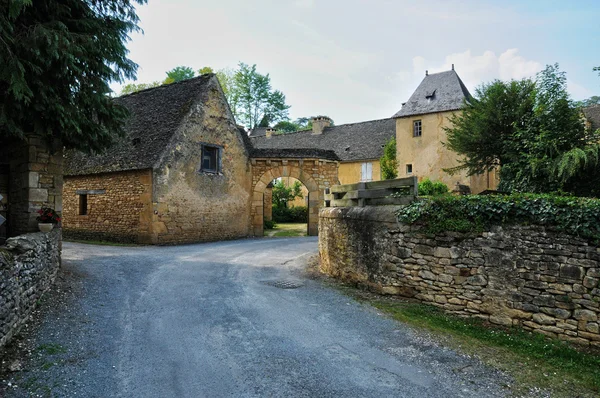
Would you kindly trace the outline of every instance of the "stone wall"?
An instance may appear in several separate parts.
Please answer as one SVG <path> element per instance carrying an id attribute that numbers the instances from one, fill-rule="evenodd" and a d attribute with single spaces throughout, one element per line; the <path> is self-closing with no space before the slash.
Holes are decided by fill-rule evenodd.
<path id="1" fill-rule="evenodd" d="M 83 176 L 69 176 L 65 177 L 63 196 L 64 200 L 63 223 L 64 236 L 68 239 L 103 240 L 123 242 L 146 243 L 151 243 L 152 195 L 152 172 L 148 170 L 138 170 Z M 80 198 L 82 194 L 87 195 L 87 206 L 85 215 L 80 215 Z"/>
<path id="2" fill-rule="evenodd" d="M 423 234 L 417 227 L 398 224 L 395 217 L 395 206 L 357 208 L 325 208 L 320 211 L 319 234 L 319 247 L 322 271 L 336 277 L 370 286 L 383 293 L 407 296 L 432 304 L 457 315 L 481 318 L 492 323 L 507 326 L 515 326 L 572 342 L 600 347 L 599 319 L 600 311 L 600 248 L 583 239 L 537 226 L 516 226 L 498 227 L 480 234 L 443 233 L 434 236 Z"/>
<path id="3" fill-rule="evenodd" d="M 60 245 L 61 233 L 60 229 L 56 229 L 49 233 L 33 233 L 22 235 L 8 239 L 5 246 L 0 246 L 0 348 L 4 346 L 20 329 L 27 320 L 41 295 L 53 284 L 60 264 Z"/>
<path id="4" fill-rule="evenodd" d="M 3 174 L 8 173 L 8 195 L 1 194 L 8 197 L 8 236 L 14 236 L 29 232 L 34 232 L 38 230 L 36 218 L 38 216 L 37 211 L 44 206 L 51 207 L 60 213 L 62 209 L 63 164 L 62 145 L 57 141 L 50 143 L 39 137 L 30 134 L 24 141 L 19 140 L 5 141 L 0 142 L 0 162 L 5 164 Z"/>

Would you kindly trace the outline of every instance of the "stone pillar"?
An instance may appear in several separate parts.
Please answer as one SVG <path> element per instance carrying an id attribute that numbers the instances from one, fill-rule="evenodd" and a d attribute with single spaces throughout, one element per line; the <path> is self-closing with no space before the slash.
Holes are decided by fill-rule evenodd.
<path id="1" fill-rule="evenodd" d="M 264 206 L 264 220 L 271 221 L 272 221 L 272 188 L 268 185 L 263 194 Z"/>
<path id="2" fill-rule="evenodd" d="M 62 210 L 63 164 L 63 154 L 62 145 L 57 141 L 49 145 L 47 141 L 37 136 L 27 136 L 26 140 L 11 144 L 9 157 L 10 161 L 9 171 L 10 175 L 9 188 L 9 209 L 8 214 L 10 235 L 14 236 L 38 230 L 36 218 L 38 216 L 37 211 L 44 206 L 51 207 L 61 214 Z"/>

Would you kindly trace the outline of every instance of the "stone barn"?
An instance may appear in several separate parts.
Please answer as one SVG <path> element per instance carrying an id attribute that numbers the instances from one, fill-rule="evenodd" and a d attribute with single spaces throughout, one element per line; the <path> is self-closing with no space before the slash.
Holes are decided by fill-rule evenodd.
<path id="1" fill-rule="evenodd" d="M 237 127 L 216 76 L 210 74 L 120 97 L 114 100 L 127 108 L 131 114 L 126 125 L 126 135 L 115 145 L 103 154 L 89 155 L 74 151 L 66 153 L 63 199 L 63 229 L 65 238 L 163 244 L 230 239 L 249 236 L 250 230 L 251 169 L 246 134 Z"/>

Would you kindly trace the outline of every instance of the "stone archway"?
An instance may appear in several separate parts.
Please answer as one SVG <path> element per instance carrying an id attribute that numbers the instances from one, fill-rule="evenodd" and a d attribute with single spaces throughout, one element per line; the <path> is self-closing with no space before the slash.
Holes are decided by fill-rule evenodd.
<path id="1" fill-rule="evenodd" d="M 323 201 L 325 189 L 337 183 L 337 162 L 319 159 L 283 159 L 252 159 L 252 173 L 253 177 L 252 188 L 253 192 L 251 214 L 252 231 L 254 236 L 263 236 L 264 230 L 264 194 L 272 180 L 281 177 L 293 177 L 300 181 L 308 190 L 308 217 L 307 234 L 313 236 L 318 234 L 318 213 Z"/>

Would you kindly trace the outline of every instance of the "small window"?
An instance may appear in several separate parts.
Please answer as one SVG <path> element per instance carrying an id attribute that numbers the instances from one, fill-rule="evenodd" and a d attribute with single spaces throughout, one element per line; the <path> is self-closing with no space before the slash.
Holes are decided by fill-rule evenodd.
<path id="1" fill-rule="evenodd" d="M 87 215 L 88 213 L 87 209 L 88 195 L 86 194 L 80 194 L 79 197 L 79 215 Z"/>
<path id="2" fill-rule="evenodd" d="M 406 164 L 406 173 L 407 175 L 411 175 L 413 172 L 413 168 L 412 164 Z"/>
<path id="3" fill-rule="evenodd" d="M 416 120 L 414 121 L 413 122 L 413 137 L 421 137 L 422 135 L 422 124 L 421 120 Z"/>
<path id="4" fill-rule="evenodd" d="M 215 146 L 203 145 L 202 148 L 202 154 L 201 171 L 206 172 L 212 173 L 216 173 L 220 172 L 220 148 Z"/>
<path id="5" fill-rule="evenodd" d="M 362 163 L 361 168 L 361 181 L 372 181 L 372 163 Z"/>

